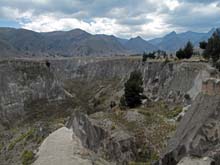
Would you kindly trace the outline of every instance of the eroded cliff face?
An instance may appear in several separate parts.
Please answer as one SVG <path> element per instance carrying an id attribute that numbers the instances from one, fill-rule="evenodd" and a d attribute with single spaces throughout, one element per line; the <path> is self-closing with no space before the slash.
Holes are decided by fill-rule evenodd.
<path id="1" fill-rule="evenodd" d="M 189 63 L 185 62 L 181 63 L 173 62 L 169 63 L 159 62 L 148 62 L 143 64 L 140 59 L 128 58 L 114 58 L 116 59 L 100 58 L 89 59 L 83 58 L 75 58 L 73 59 L 49 60 L 50 66 L 46 66 L 46 60 L 18 60 L 2 61 L 0 64 L 1 69 L 0 72 L 1 86 L 0 90 L 1 104 L 0 104 L 2 120 L 6 123 L 8 119 L 21 116 L 31 103 L 41 100 L 52 102 L 55 102 L 59 100 L 64 100 L 68 97 L 77 97 L 73 92 L 71 95 L 71 90 L 78 82 L 82 82 L 86 85 L 95 83 L 99 81 L 99 85 L 106 89 L 106 84 L 116 83 L 117 89 L 113 89 L 119 92 L 123 90 L 123 83 L 134 69 L 140 69 L 143 73 L 145 92 L 146 95 L 155 99 L 158 98 L 163 98 L 170 99 L 170 101 L 182 101 L 183 95 L 188 93 L 193 99 L 201 91 L 202 81 L 208 77 L 209 77 L 211 71 L 206 63 Z M 82 83 L 80 88 L 84 88 Z"/>
<path id="2" fill-rule="evenodd" d="M 2 61 L 0 64 L 0 101 L 1 99 L 0 105 L 0 109 L 1 109 L 0 113 L 1 123 L 8 127 L 13 124 L 17 120 L 24 117 L 26 113 L 32 110 L 31 109 L 30 105 L 37 101 L 50 102 L 54 102 L 66 99 L 65 94 L 58 80 L 55 76 L 53 72 L 46 66 L 44 62 L 24 61 L 17 61 Z"/>
<path id="3" fill-rule="evenodd" d="M 59 78 L 64 79 L 71 79 L 84 80 L 92 82 L 95 80 L 99 80 L 103 81 L 108 80 L 119 80 L 121 83 L 127 79 L 131 71 L 138 69 L 142 71 L 143 75 L 144 82 L 145 92 L 148 95 L 157 97 L 166 98 L 174 96 L 179 96 L 184 94 L 188 94 L 194 99 L 198 94 L 201 90 L 202 86 L 202 81 L 210 77 L 210 76 L 214 71 L 208 64 L 200 62 L 164 62 L 154 61 L 150 62 L 142 63 L 141 59 L 137 58 L 109 58 L 79 59 L 75 59 L 65 60 L 51 60 L 51 65 L 54 66 L 54 70 L 56 74 Z"/>
<path id="4" fill-rule="evenodd" d="M 19 159 L 19 155 L 16 151 L 22 153 L 22 149 L 21 145 L 14 145 L 14 140 L 17 144 L 17 137 L 19 133 L 23 134 L 24 130 L 16 134 L 12 133 L 15 124 L 19 122 L 19 129 L 27 123 L 36 128 L 36 134 L 42 134 L 46 136 L 55 129 L 54 123 L 64 123 L 66 118 L 74 112 L 76 107 L 82 107 L 82 111 L 91 114 L 98 111 L 106 111 L 110 109 L 109 105 L 112 100 L 118 103 L 123 92 L 123 86 L 131 71 L 139 68 L 143 74 L 145 93 L 151 101 L 155 101 L 162 100 L 171 104 L 183 105 L 188 103 L 185 98 L 186 94 L 190 95 L 190 100 L 194 99 L 202 89 L 202 81 L 209 77 L 213 71 L 208 64 L 200 62 L 170 62 L 166 63 L 162 61 L 154 61 L 143 63 L 140 58 L 127 57 L 123 58 L 116 57 L 114 58 L 75 58 L 53 59 L 42 60 L 36 59 L 27 59 L 5 60 L 0 62 L 0 129 L 4 130 L 1 136 L 7 142 L 3 145 L 4 150 L 7 150 L 11 142 L 16 149 L 15 151 L 7 151 L 6 156 L 0 154 L 0 160 L 3 157 L 13 157 L 14 161 L 5 160 L 5 163 L 16 164 Z M 130 148 L 135 152 L 129 150 L 128 154 L 120 153 L 123 148 L 117 148 L 119 154 L 117 158 L 113 156 L 109 159 L 115 160 L 126 159 L 133 160 L 136 156 L 136 151 L 135 147 Z M 111 135 L 117 141 L 106 141 L 112 146 L 118 144 L 117 140 L 120 133 L 115 137 Z M 105 150 L 110 153 L 116 148 L 108 148 L 106 144 Z M 28 146 L 29 150 L 37 147 L 38 143 L 34 146 Z M 135 145 L 132 141 L 128 140 L 130 146 Z M 130 139 L 134 138 L 134 135 L 127 134 Z M 87 146 L 97 145 L 94 141 Z M 101 132 L 95 136 L 101 135 L 106 133 Z M 46 133 L 42 133 L 42 129 L 46 129 Z M 9 129 L 6 134 L 4 134 L 5 129 Z M 127 145 L 126 138 L 124 143 Z"/>
<path id="5" fill-rule="evenodd" d="M 200 93 L 196 98 L 191 107 L 187 112 L 181 121 L 177 128 L 175 135 L 171 139 L 168 144 L 166 151 L 166 153 L 163 157 L 162 162 L 163 165 L 173 165 L 179 162 L 182 158 L 186 156 L 203 157 L 209 157 L 213 159 L 216 164 L 220 164 L 219 155 L 220 154 L 219 149 L 220 132 L 219 127 L 219 114 L 220 98 L 219 94 L 217 95 L 210 95 Z"/>
<path id="6" fill-rule="evenodd" d="M 185 115 L 181 121 L 178 126 L 175 134 L 170 140 L 166 149 L 166 151 L 162 158 L 161 164 L 168 165 L 172 165 L 178 163 L 183 165 L 192 163 L 198 161 L 198 163 L 211 165 L 216 164 L 220 164 L 220 158 L 219 160 L 220 152 L 219 146 L 220 138 L 220 132 L 219 128 L 220 124 L 219 112 L 220 104 L 220 95 L 219 90 L 220 88 L 219 79 L 215 78 L 211 78 L 204 81 L 202 85 L 202 92 L 197 96 L 192 105 Z"/>

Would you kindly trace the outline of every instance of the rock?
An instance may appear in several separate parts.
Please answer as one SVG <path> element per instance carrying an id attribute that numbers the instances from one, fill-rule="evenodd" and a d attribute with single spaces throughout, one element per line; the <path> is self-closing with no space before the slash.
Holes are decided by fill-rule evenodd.
<path id="1" fill-rule="evenodd" d="M 39 152 L 37 153 L 38 157 L 36 160 L 33 164 L 34 165 L 59 165 L 63 164 L 68 165 L 78 164 L 85 165 L 91 165 L 93 164 L 89 157 L 90 157 L 89 153 L 81 144 L 80 140 L 75 136 L 73 134 L 72 130 L 70 130 L 64 127 L 62 127 L 51 134 L 47 137 L 41 145 L 39 149 Z"/>
<path id="2" fill-rule="evenodd" d="M 191 106 L 192 105 L 188 105 L 184 107 L 183 106 L 182 112 L 178 114 L 177 118 L 176 116 L 176 121 L 180 121 L 185 114 L 189 109 Z"/>
<path id="3" fill-rule="evenodd" d="M 37 158 L 33 165 L 62 165 L 60 164 L 69 165 L 110 165 L 110 163 L 99 157 L 95 154 L 89 150 L 83 147 L 79 138 L 69 129 L 65 127 L 62 127 L 49 135 L 43 142 L 41 145 L 37 154 Z"/>
<path id="4" fill-rule="evenodd" d="M 99 126 L 93 123 L 87 116 L 82 113 L 78 111 L 76 111 L 73 116 L 73 119 L 69 120 L 72 122 L 68 123 L 68 125 L 71 129 L 72 128 L 74 133 L 79 137 L 82 142 L 83 146 L 84 146 L 92 150 L 97 152 L 101 144 L 103 139 L 106 137 L 107 133 L 106 131 Z"/>
<path id="5" fill-rule="evenodd" d="M 177 165 L 214 165 L 214 163 L 213 159 L 209 158 L 210 157 L 199 158 L 185 157 L 184 158 L 183 157 Z"/>
<path id="6" fill-rule="evenodd" d="M 178 162 L 186 155 L 201 157 L 209 157 L 214 159 L 215 163 L 219 164 L 220 144 L 219 146 L 220 140 L 220 111 L 219 107 L 220 103 L 220 94 L 216 95 L 205 95 L 201 93 L 197 96 L 195 100 L 180 122 L 178 126 L 175 134 L 169 142 L 165 153 L 162 157 L 161 164 L 166 165 L 172 165 Z"/>
<path id="7" fill-rule="evenodd" d="M 134 122 L 143 123 L 144 119 L 144 115 L 143 115 L 137 112 L 139 111 L 136 110 L 129 110 L 125 112 L 125 114 L 124 119 L 128 121 L 129 122 Z"/>
<path id="8" fill-rule="evenodd" d="M 78 112 L 76 112 L 68 124 L 68 127 L 73 129 L 73 131 L 78 137 L 81 141 L 83 146 L 94 151 L 100 155 L 100 156 L 104 154 L 108 160 L 115 161 L 113 162 L 127 163 L 130 161 L 135 159 L 136 157 L 137 150 L 135 142 L 135 138 L 124 131 L 120 129 L 116 129 L 112 130 L 112 122 L 106 119 L 101 118 L 93 119 L 82 113 Z M 98 113 L 97 115 L 92 115 L 100 118 L 103 113 Z"/>
<path id="9" fill-rule="evenodd" d="M 136 145 L 135 138 L 131 136 L 124 131 L 122 130 L 120 130 L 115 132 L 107 138 L 106 138 L 104 142 L 103 143 L 103 149 L 108 156 L 108 158 L 122 164 L 127 163 L 130 161 L 135 160 L 137 151 Z"/>

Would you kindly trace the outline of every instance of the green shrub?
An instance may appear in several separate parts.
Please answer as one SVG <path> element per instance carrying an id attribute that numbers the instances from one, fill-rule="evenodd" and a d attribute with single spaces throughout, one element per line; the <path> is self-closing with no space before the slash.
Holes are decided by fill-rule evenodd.
<path id="1" fill-rule="evenodd" d="M 24 139 L 30 139 L 32 137 L 35 130 L 34 129 L 30 129 L 27 133 L 23 134 L 10 143 L 8 147 L 8 150 L 12 150 L 18 142 L 22 141 Z"/>
<path id="2" fill-rule="evenodd" d="M 170 119 L 172 119 L 178 116 L 178 114 L 182 112 L 182 108 L 179 106 L 176 107 L 172 110 L 168 110 L 166 113 L 166 117 Z"/>
<path id="3" fill-rule="evenodd" d="M 3 148 L 4 147 L 2 143 L 0 143 L 0 153 Z"/>
<path id="4" fill-rule="evenodd" d="M 21 157 L 22 163 L 24 165 L 29 165 L 33 162 L 34 158 L 34 153 L 31 151 L 26 150 L 22 153 Z"/>

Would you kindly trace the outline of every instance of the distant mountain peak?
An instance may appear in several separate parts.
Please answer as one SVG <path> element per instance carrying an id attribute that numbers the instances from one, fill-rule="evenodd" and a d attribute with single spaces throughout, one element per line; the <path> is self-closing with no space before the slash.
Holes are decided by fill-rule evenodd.
<path id="1" fill-rule="evenodd" d="M 89 33 L 79 28 L 77 28 L 69 31 L 67 32 L 71 33 Z"/>
<path id="2" fill-rule="evenodd" d="M 174 31 L 170 32 L 167 36 L 171 36 L 176 35 L 178 34 Z"/>
<path id="3" fill-rule="evenodd" d="M 137 36 L 136 39 L 143 39 L 139 36 Z"/>
<path id="4" fill-rule="evenodd" d="M 138 41 L 136 40 L 146 41 L 144 39 L 139 36 L 132 38 L 129 40 L 133 40 Z"/>

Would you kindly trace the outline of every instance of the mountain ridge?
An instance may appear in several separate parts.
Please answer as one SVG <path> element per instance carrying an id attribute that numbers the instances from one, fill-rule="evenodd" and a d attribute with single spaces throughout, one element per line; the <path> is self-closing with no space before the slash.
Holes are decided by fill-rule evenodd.
<path id="1" fill-rule="evenodd" d="M 161 49 L 162 50 L 174 52 L 178 49 L 184 46 L 189 39 L 196 46 L 198 46 L 200 41 L 207 40 L 212 34 L 216 28 L 212 28 L 209 32 L 205 33 L 200 33 L 189 31 L 182 33 L 178 34 L 174 31 L 168 34 L 163 37 L 150 40 L 145 40 L 139 36 L 133 38 L 127 39 L 119 38 L 113 35 L 97 34 L 91 34 L 79 28 L 66 31 L 38 32 L 33 31 L 25 29 L 19 29 L 4 27 L 0 27 L 0 44 L 1 52 L 0 57 L 17 56 L 25 56 L 29 57 L 36 56 L 106 56 L 140 54 L 144 52 L 149 52 Z"/>
<path id="2" fill-rule="evenodd" d="M 179 49 L 180 48 L 184 47 L 187 42 L 190 41 L 192 42 L 195 47 L 199 47 L 199 42 L 208 40 L 211 36 L 218 28 L 212 28 L 211 30 L 206 33 L 197 32 L 189 31 L 184 32 L 180 33 L 177 33 L 174 31 L 162 37 L 149 40 L 147 41 L 152 44 L 153 44 L 159 48 L 160 49 L 167 51 L 175 51 Z"/>

